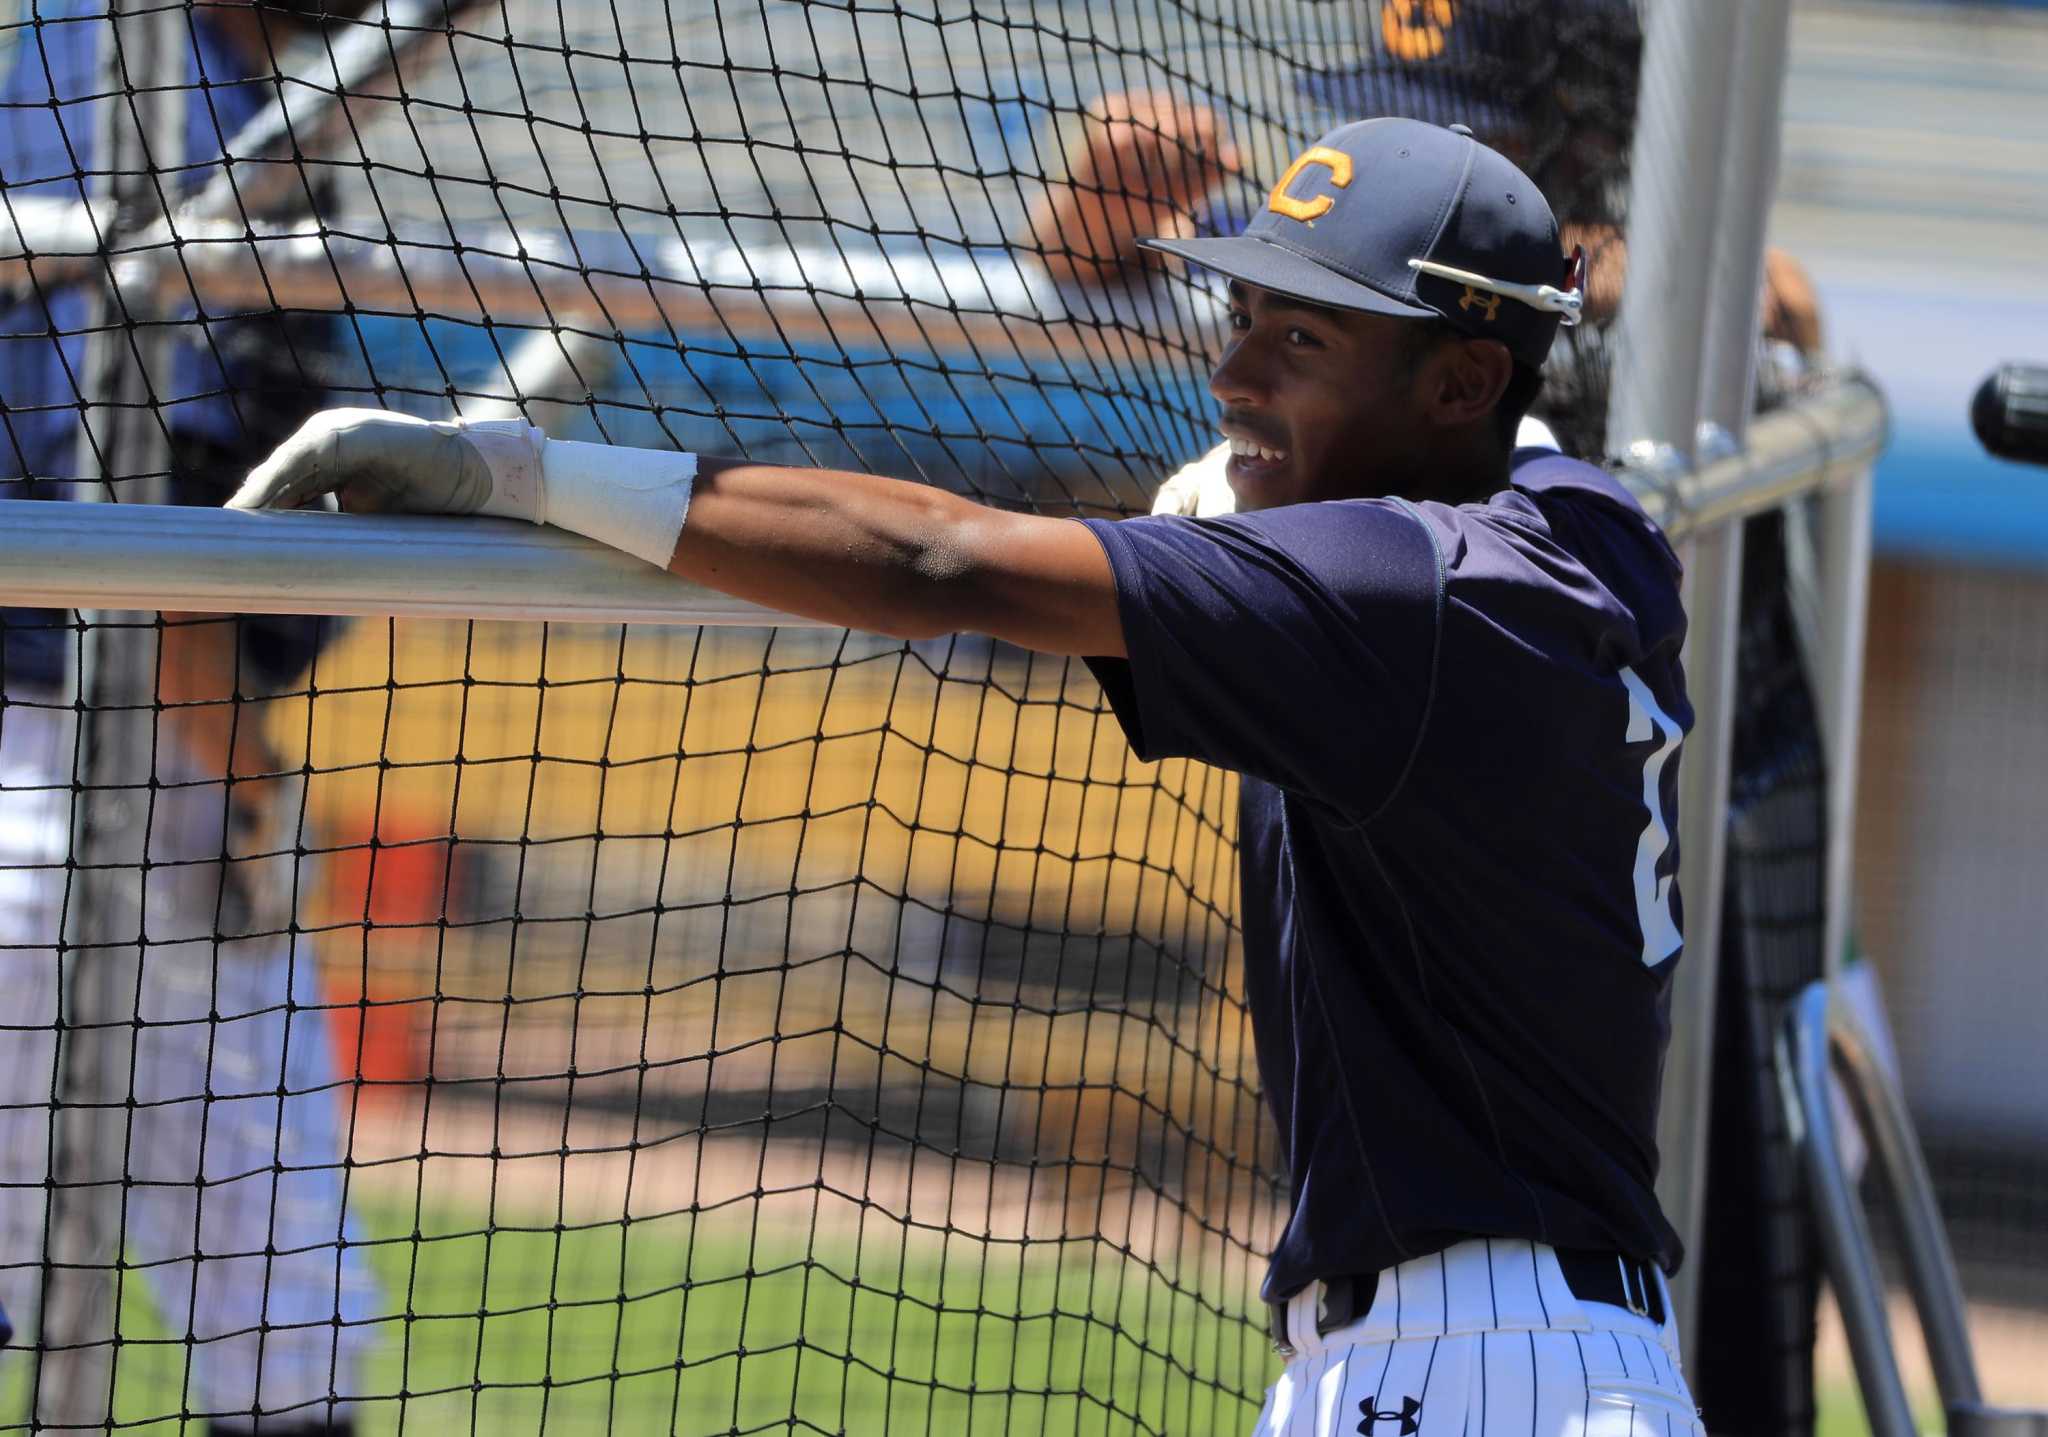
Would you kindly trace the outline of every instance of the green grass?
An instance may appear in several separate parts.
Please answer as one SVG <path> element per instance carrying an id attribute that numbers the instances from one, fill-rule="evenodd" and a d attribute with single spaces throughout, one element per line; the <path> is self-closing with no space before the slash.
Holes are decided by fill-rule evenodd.
<path id="1" fill-rule="evenodd" d="M 1027 1259 L 1016 1246 L 929 1235 L 856 1246 L 851 1239 L 807 1253 L 803 1232 L 752 1242 L 735 1217 L 678 1215 L 578 1231 L 481 1230 L 481 1213 L 426 1212 L 415 1242 L 410 1211 L 364 1203 L 360 1214 L 393 1318 L 381 1324 L 358 1416 L 363 1434 L 451 1434 L 821 1432 L 908 1434 L 1201 1433 L 1249 1430 L 1256 1408 L 1231 1394 L 1263 1386 L 1268 1358 L 1263 1340 L 1097 1243 L 1034 1243 Z M 199 1437 L 200 1426 L 178 1421 L 186 1363 L 133 1280 L 124 1287 L 115 1407 L 121 1429 L 157 1437 Z M 25 1384 L 17 1372 L 5 1411 L 19 1414 Z"/>
<path id="2" fill-rule="evenodd" d="M 839 1433 L 986 1437 L 1249 1432 L 1256 1408 L 1232 1393 L 1259 1390 L 1270 1375 L 1264 1341 L 1096 1242 L 994 1244 L 886 1228 L 891 1240 L 807 1245 L 803 1231 L 753 1236 L 745 1211 L 665 1217 L 586 1229 L 486 1231 L 481 1211 L 425 1210 L 415 1231 L 410 1208 L 364 1201 L 358 1211 L 392 1318 L 380 1324 L 358 1416 L 362 1437 L 551 1434 Z M 201 1425 L 178 1420 L 186 1360 L 149 1307 L 142 1282 L 125 1286 L 114 1414 L 121 1430 L 156 1437 L 201 1437 Z M 1869 1428 L 1852 1387 L 1824 1383 L 1816 1437 L 1864 1437 Z M 17 1361 L 0 1392 L 0 1431 L 21 1418 L 26 1384 Z"/>
<path id="3" fill-rule="evenodd" d="M 1821 1382 L 1816 1401 L 1817 1415 L 1815 1437 L 1868 1437 L 1870 1430 L 1860 1394 L 1851 1380 L 1841 1380 Z M 1912 1402 L 1916 1427 L 1922 1433 L 1941 1433 L 1947 1424 L 1935 1394 L 1930 1390 L 1909 1390 L 1908 1395 Z"/>

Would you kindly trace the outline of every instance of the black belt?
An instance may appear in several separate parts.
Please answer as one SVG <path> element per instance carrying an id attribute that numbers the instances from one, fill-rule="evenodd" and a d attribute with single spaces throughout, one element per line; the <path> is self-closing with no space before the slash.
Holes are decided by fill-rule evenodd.
<path id="1" fill-rule="evenodd" d="M 1661 1289 L 1651 1265 L 1604 1250 L 1553 1249 L 1566 1284 L 1579 1300 L 1620 1306 L 1661 1326 L 1665 1320 Z M 1361 1276 L 1342 1276 L 1322 1279 L 1324 1291 L 1317 1323 L 1319 1337 L 1364 1318 L 1372 1307 L 1381 1274 L 1375 1273 Z M 1286 1302 L 1268 1302 L 1269 1325 L 1276 1349 L 1286 1356 L 1294 1351 L 1286 1336 Z"/>

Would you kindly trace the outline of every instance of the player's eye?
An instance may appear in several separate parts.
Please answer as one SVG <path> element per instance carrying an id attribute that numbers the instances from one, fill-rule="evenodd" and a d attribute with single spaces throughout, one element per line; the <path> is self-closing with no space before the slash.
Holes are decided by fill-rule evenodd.
<path id="1" fill-rule="evenodd" d="M 1305 329 L 1298 326 L 1293 326 L 1288 329 L 1285 337 L 1288 344 L 1295 347 L 1319 347 L 1320 342 L 1315 335 Z"/>
<path id="2" fill-rule="evenodd" d="M 1235 331 L 1241 332 L 1249 329 L 1251 321 L 1248 312 L 1242 309 L 1232 308 L 1228 313 L 1230 327 Z"/>

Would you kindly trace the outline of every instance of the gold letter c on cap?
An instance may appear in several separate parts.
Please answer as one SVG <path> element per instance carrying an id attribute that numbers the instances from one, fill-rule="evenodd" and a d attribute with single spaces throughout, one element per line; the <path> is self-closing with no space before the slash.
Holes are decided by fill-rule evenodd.
<path id="1" fill-rule="evenodd" d="M 1296 199 L 1287 193 L 1289 186 L 1310 165 L 1321 165 L 1330 171 L 1329 182 L 1333 188 L 1344 188 L 1351 182 L 1353 171 L 1352 159 L 1347 153 L 1327 147 L 1315 146 L 1303 153 L 1292 163 L 1271 192 L 1267 207 L 1271 211 L 1304 223 L 1309 222 L 1333 208 L 1334 198 L 1326 194 L 1307 200 Z"/>

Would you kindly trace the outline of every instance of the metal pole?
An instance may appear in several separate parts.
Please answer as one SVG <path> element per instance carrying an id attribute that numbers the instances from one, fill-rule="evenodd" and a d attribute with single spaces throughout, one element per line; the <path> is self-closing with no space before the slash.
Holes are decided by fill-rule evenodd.
<path id="1" fill-rule="evenodd" d="M 1907 1278 L 1939 1395 L 1946 1411 L 1981 1405 L 1983 1394 L 1971 1344 L 1964 1294 L 1926 1163 L 1903 1100 L 1847 1003 L 1832 995 L 1829 1005 L 1829 1030 L 1835 1071 L 1851 1098 L 1893 1202 Z M 1874 1252 L 1864 1251 L 1861 1259 L 1872 1274 L 1880 1271 Z"/>
<path id="2" fill-rule="evenodd" d="M 66 505 L 0 499 L 0 603 L 64 605 L 86 602 L 156 603 L 176 611 L 430 617 L 569 622 L 818 627 L 813 623 L 681 581 L 648 563 L 567 531 L 514 520 L 334 514 L 316 511 L 254 514 L 222 509 L 125 505 L 69 515 Z"/>
<path id="3" fill-rule="evenodd" d="M 1782 103 L 1789 29 L 1789 0 L 1752 0 L 1740 8 L 1725 130 L 1725 152 L 1719 204 L 1715 213 L 1714 250 L 1705 333 L 1702 411 L 1704 421 L 1717 426 L 1740 447 L 1747 432 L 1754 405 L 1766 233 L 1779 163 Z"/>
<path id="4" fill-rule="evenodd" d="M 1691 692 L 1700 708 L 1681 799 L 1681 855 L 1697 853 L 1697 877 L 1684 876 L 1691 942 L 1678 981 L 1674 1041 L 1660 1134 L 1667 1210 L 1686 1243 L 1690 1264 L 1673 1288 L 1686 1352 L 1697 1351 L 1698 1273 L 1704 1270 L 1707 1146 L 1726 867 L 1726 834 L 1744 547 L 1744 525 L 1732 521 L 1703 534 L 1694 544 L 1688 612 L 1693 624 L 1688 662 Z M 1766 229 L 1777 174 L 1789 0 L 1751 0 L 1733 12 L 1733 47 L 1723 122 L 1702 337 L 1696 459 L 1743 449 L 1754 403 Z"/>
<path id="5" fill-rule="evenodd" d="M 1827 757 L 1827 865 L 1825 877 L 1825 974 L 1832 980 L 1846 959 L 1852 921 L 1852 863 L 1872 537 L 1872 475 L 1866 466 L 1846 483 L 1825 491 L 1820 506 L 1820 659 L 1818 678 L 1820 716 Z"/>
<path id="6" fill-rule="evenodd" d="M 35 1405 L 37 1421 L 60 1427 L 102 1426 L 111 1419 L 136 1021 L 142 969 L 143 883 L 152 741 L 156 636 L 148 613 L 98 611 L 85 615 L 76 692 L 82 703 L 70 845 L 75 876 L 67 896 L 59 961 L 62 997 Z M 182 155 L 190 43 L 184 10 L 122 0 L 107 12 L 91 164 L 96 212 L 112 220 L 99 248 L 161 220 L 163 190 Z M 167 330 L 133 326 L 104 259 L 99 264 L 84 360 L 76 372 L 82 399 L 78 464 L 82 500 L 152 503 L 167 497 L 169 451 L 152 381 L 166 374 Z"/>
<path id="7" fill-rule="evenodd" d="M 1786 1112 L 1812 1194 L 1824 1251 L 1873 1437 L 1916 1437 L 1916 1427 L 1900 1376 L 1885 1303 L 1883 1283 L 1872 1257 L 1874 1251 L 1860 1198 L 1841 1161 L 1836 1129 L 1831 1056 L 1831 985 L 1817 981 L 1802 991 L 1780 1033 L 1780 1069 L 1787 1082 Z"/>
<path id="8" fill-rule="evenodd" d="M 1685 600 L 1691 626 L 1685 657 L 1689 689 L 1697 709 L 1680 776 L 1681 890 L 1685 899 L 1686 945 L 1674 983 L 1671 1040 L 1659 1119 L 1659 1199 L 1685 1246 L 1687 1264 L 1670 1283 L 1683 1347 L 1689 1360 L 1697 1348 L 1698 1278 L 1703 1261 L 1708 1121 L 1720 956 L 1727 817 L 1742 558 L 1742 530 L 1735 524 L 1704 532 L 1690 547 Z"/>
<path id="9" fill-rule="evenodd" d="M 1608 426 L 1609 450 L 1621 455 L 1639 441 L 1667 444 L 1689 458 L 1700 413 L 1705 340 L 1715 234 L 1710 219 L 1718 210 L 1724 168 L 1722 143 L 1735 41 L 1731 9 L 1721 0 L 1667 0 L 1650 8 L 1646 20 L 1639 113 L 1631 159 L 1627 276 L 1615 327 L 1616 358 Z"/>
<path id="10" fill-rule="evenodd" d="M 1616 359 L 1608 429 L 1609 451 L 1665 473 L 1684 472 L 1696 462 L 1716 232 L 1703 218 L 1718 214 L 1727 171 L 1722 147 L 1736 47 L 1730 9 L 1720 0 L 1666 0 L 1647 13 L 1638 121 L 1632 154 L 1627 278 L 1616 323 Z M 1710 1089 L 1714 998 L 1717 976 L 1734 656 L 1741 556 L 1739 532 L 1728 525 L 1696 537 L 1687 564 L 1686 603 L 1691 625 L 1686 658 L 1696 713 L 1680 776 L 1680 886 L 1686 900 L 1686 950 L 1675 980 L 1672 1037 L 1659 1125 L 1661 1201 L 1691 1256 L 1672 1288 L 1682 1341 L 1693 1346 L 1705 1189 L 1705 1117 Z"/>

